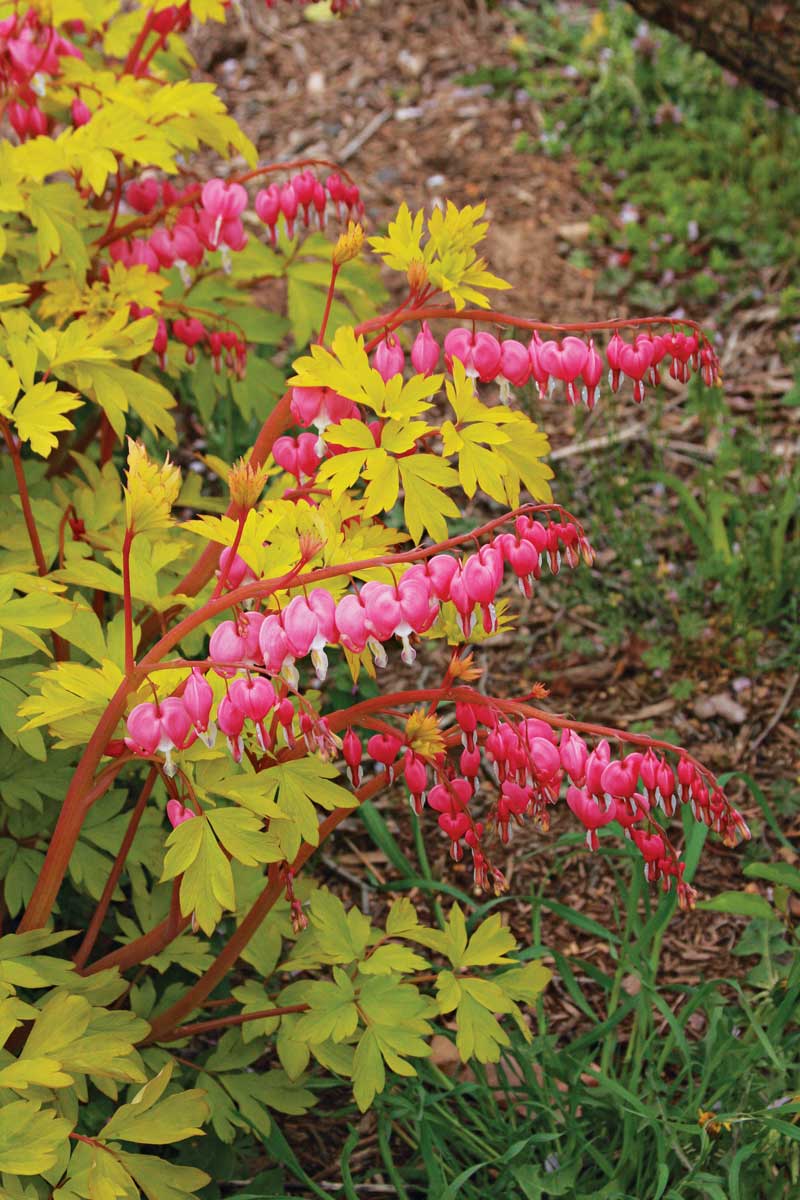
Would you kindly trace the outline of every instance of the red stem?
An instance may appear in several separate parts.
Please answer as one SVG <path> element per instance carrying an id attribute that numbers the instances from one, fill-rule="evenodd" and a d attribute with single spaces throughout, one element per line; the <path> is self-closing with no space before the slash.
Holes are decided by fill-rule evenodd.
<path id="1" fill-rule="evenodd" d="M 118 165 L 115 189 L 111 211 L 104 237 L 108 237 L 113 236 L 121 200 L 123 183 L 123 173 L 120 159 L 118 155 L 117 160 Z"/>
<path id="2" fill-rule="evenodd" d="M 64 799 L 56 826 L 51 837 L 44 863 L 38 877 L 29 903 L 20 921 L 17 932 L 40 928 L 46 923 L 50 915 L 86 814 L 94 802 L 104 794 L 113 779 L 132 756 L 128 754 L 106 767 L 95 780 L 95 771 L 123 713 L 129 689 L 139 685 L 126 678 L 122 680 L 90 739 L 78 764 Z"/>
<path id="3" fill-rule="evenodd" d="M 334 161 L 329 159 L 308 157 L 284 162 L 267 164 L 253 169 L 243 175 L 232 176 L 231 181 L 244 184 L 263 175 L 282 171 L 297 170 L 312 166 L 316 167 L 323 166 L 330 168 L 340 174 L 352 184 L 355 182 L 353 176 L 343 167 Z"/>
<path id="4" fill-rule="evenodd" d="M 27 531 L 39 575 L 44 577 L 49 573 L 31 504 L 30 497 L 24 472 L 19 443 L 12 433 L 6 418 L 0 418 L 0 425 L 6 445 L 10 453 Z"/>
<path id="5" fill-rule="evenodd" d="M 151 9 L 147 14 L 144 23 L 137 36 L 125 61 L 122 72 L 123 75 L 132 72 L 136 64 L 139 55 L 150 32 L 154 13 Z"/>
<path id="6" fill-rule="evenodd" d="M 252 1020 L 273 1018 L 295 1013 L 301 1013 L 308 1010 L 309 1005 L 304 1003 L 258 1011 L 238 1014 L 216 1019 L 211 1019 L 177 1027 L 170 1035 L 159 1038 L 160 1042 L 169 1042 L 181 1040 L 198 1034 L 240 1025 Z"/>
<path id="7" fill-rule="evenodd" d="M 200 1007 L 233 966 L 272 908 L 283 892 L 285 886 L 284 873 L 270 868 L 269 881 L 242 922 L 220 952 L 212 965 L 181 998 L 155 1018 L 145 1044 L 158 1041 L 172 1033 L 177 1025 L 194 1010 Z M 329 835 L 354 809 L 349 807 L 334 810 L 319 824 L 318 845 L 303 844 L 290 868 L 295 875 Z M 377 793 L 387 783 L 387 776 L 384 772 L 356 791 L 359 802 Z"/>
<path id="8" fill-rule="evenodd" d="M 116 435 L 105 413 L 103 413 L 101 420 L 100 461 L 102 467 L 112 459 L 114 446 L 116 442 Z"/>
<path id="9" fill-rule="evenodd" d="M 102 894 L 79 949 L 73 958 L 76 967 L 79 971 L 84 967 L 93 948 L 113 894 L 123 870 L 125 862 L 159 773 L 158 767 L 153 766 L 150 771 L 143 786 Z"/>
<path id="10" fill-rule="evenodd" d="M 331 272 L 331 277 L 328 289 L 325 306 L 322 318 L 318 339 L 318 344 L 322 345 L 323 343 L 328 321 L 335 292 L 336 281 L 340 268 L 338 263 L 332 261 Z"/>
<path id="11" fill-rule="evenodd" d="M 165 32 L 160 34 L 156 40 L 152 43 L 145 56 L 137 66 L 135 71 L 135 75 L 138 79 L 143 76 L 156 53 L 165 46 L 169 33 Z"/>
<path id="12" fill-rule="evenodd" d="M 180 879 L 176 879 L 173 884 L 170 913 L 161 923 L 132 941 L 91 964 L 81 972 L 85 975 L 91 975 L 112 967 L 117 967 L 121 973 L 141 963 L 165 949 L 173 940 L 188 927 L 190 919 L 181 917 L 179 902 L 179 887 Z"/>
<path id="13" fill-rule="evenodd" d="M 72 1131 L 67 1135 L 70 1139 L 78 1141 L 93 1147 L 93 1148 L 103 1150 L 116 1158 L 116 1156 L 110 1146 L 97 1139 L 93 1138 Z"/>
<path id="14" fill-rule="evenodd" d="M 660 316 L 614 319 L 596 322 L 553 323 L 519 317 L 489 309 L 463 309 L 459 311 L 449 307 L 438 307 L 424 306 L 403 311 L 392 321 L 391 330 L 406 322 L 419 322 L 439 319 L 452 321 L 489 323 L 532 331 L 543 330 L 566 333 L 573 332 L 587 332 L 636 327 L 643 325 L 677 325 L 691 328 L 707 343 L 707 338 L 701 326 L 693 320 Z M 357 335 L 380 331 L 384 334 L 389 330 L 386 316 L 379 316 L 361 323 L 355 330 Z"/>

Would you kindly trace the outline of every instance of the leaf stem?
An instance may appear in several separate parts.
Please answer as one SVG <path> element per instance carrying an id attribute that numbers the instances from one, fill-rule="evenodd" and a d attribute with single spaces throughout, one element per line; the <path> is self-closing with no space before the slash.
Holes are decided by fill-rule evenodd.
<path id="1" fill-rule="evenodd" d="M 147 776 L 134 809 L 102 894 L 78 951 L 73 958 L 76 967 L 79 971 L 84 967 L 94 946 L 115 889 L 121 875 L 126 860 L 159 773 L 158 767 L 153 766 Z"/>
<path id="2" fill-rule="evenodd" d="M 249 1021 L 260 1019 L 268 1019 L 294 1013 L 301 1013 L 307 1011 L 310 1006 L 306 1003 L 301 1003 L 281 1007 L 244 1013 L 192 1023 L 175 1028 L 173 1032 L 167 1036 L 160 1038 L 160 1042 L 169 1042 L 181 1040 L 198 1034 L 240 1025 Z"/>
<path id="3" fill-rule="evenodd" d="M 24 518 L 38 573 L 42 577 L 48 575 L 48 569 L 31 504 L 29 492 L 22 462 L 19 442 L 13 434 L 6 418 L 0 418 L 0 427 L 11 458 Z"/>
<path id="4" fill-rule="evenodd" d="M 330 280 L 318 338 L 317 341 L 319 345 L 323 344 L 335 291 L 336 280 L 340 269 L 339 263 L 332 262 L 331 267 L 331 276 Z"/>
<path id="5" fill-rule="evenodd" d="M 179 903 L 179 887 L 180 879 L 176 879 L 173 883 L 170 911 L 169 915 L 160 923 L 137 938 L 84 968 L 82 975 L 92 975 L 115 966 L 122 972 L 136 966 L 162 951 L 182 932 L 189 926 L 189 918 L 181 918 Z"/>
<path id="6" fill-rule="evenodd" d="M 126 59 L 123 67 L 122 74 L 127 74 L 132 72 L 137 62 L 138 58 L 150 32 L 154 13 L 151 9 L 147 14 L 144 23 L 137 36 Z"/>

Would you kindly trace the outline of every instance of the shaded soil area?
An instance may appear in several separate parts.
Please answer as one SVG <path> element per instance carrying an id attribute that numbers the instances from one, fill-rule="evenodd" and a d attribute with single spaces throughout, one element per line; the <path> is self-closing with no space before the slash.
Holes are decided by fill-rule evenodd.
<path id="1" fill-rule="evenodd" d="M 264 162 L 316 156 L 343 163 L 361 187 L 371 229 L 381 228 L 405 199 L 413 209 L 448 197 L 458 204 L 487 199 L 492 227 L 486 251 L 491 268 L 515 285 L 502 305 L 520 315 L 567 321 L 627 315 L 621 299 L 612 313 L 596 296 L 597 268 L 576 269 L 564 257 L 592 213 L 572 164 L 514 152 L 518 134 L 538 135 L 537 108 L 524 93 L 498 99 L 462 81 L 479 67 L 509 66 L 513 27 L 505 15 L 480 3 L 376 0 L 338 22 L 312 23 L 294 5 L 246 6 L 241 25 L 201 33 L 194 46 L 201 66 L 220 86 L 233 112 L 257 144 Z M 685 746 L 718 771 L 745 770 L 769 793 L 774 780 L 797 780 L 800 739 L 791 719 L 800 699 L 797 674 L 789 669 L 755 677 L 737 691 L 740 670 L 711 635 L 706 653 L 685 659 L 678 645 L 669 668 L 654 676 L 641 658 L 649 642 L 634 628 L 621 647 L 608 649 L 594 614 L 545 587 L 519 611 L 518 630 L 478 656 L 488 669 L 484 685 L 499 696 L 525 693 L 537 679 L 548 679 L 553 709 L 625 728 L 650 719 L 675 731 Z M 684 476 L 715 452 L 698 418 L 686 410 L 681 387 L 667 389 L 657 430 L 652 415 L 629 402 L 600 405 L 575 442 L 576 418 L 557 397 L 545 403 L 538 418 L 551 435 L 556 465 L 567 460 L 577 492 L 590 492 L 598 455 L 627 441 L 651 444 L 664 469 Z M 497 858 L 512 888 L 504 911 L 523 942 L 531 941 L 531 896 L 539 892 L 614 927 L 614 881 L 605 861 L 580 849 L 554 851 L 553 844 L 568 823 L 558 814 L 548 836 L 526 826 Z M 774 416 L 776 444 L 788 436 L 779 402 L 788 385 L 773 338 L 776 313 L 766 304 L 727 316 L 723 364 L 731 406 L 745 415 L 757 401 Z M 662 980 L 669 987 L 743 972 L 742 961 L 731 953 L 744 922 L 737 918 L 705 912 L 676 916 L 664 937 Z M 319 867 L 339 893 L 360 904 L 365 896 L 353 881 L 368 872 L 377 885 L 391 881 L 395 870 L 353 817 Z M 326 1129 L 318 1113 L 307 1122 L 292 1122 L 296 1152 L 320 1181 L 337 1182 L 338 1130 Z M 613 970 L 608 943 L 545 913 L 542 940 L 567 955 Z M 742 886 L 741 855 L 709 840 L 696 882 L 703 896 Z M 570 1033 L 585 1021 L 557 979 L 545 995 L 552 1031 Z M 452 863 L 431 819 L 428 842 L 432 873 L 471 891 L 468 868 Z M 415 859 L 408 810 L 402 796 L 387 796 L 378 805 L 401 846 Z M 665 510 L 663 526 L 664 555 L 686 551 L 675 510 Z M 761 814 L 741 784 L 732 783 L 729 795 L 762 830 Z M 425 649 L 414 677 L 434 680 L 441 667 L 441 651 Z M 691 700 L 678 701 L 669 684 L 689 676 L 696 686 Z M 715 713 L 698 702 L 723 695 L 739 706 Z M 576 963 L 576 972 L 588 995 L 602 1005 L 602 994 Z M 595 653 L 574 649 L 576 627 Z M 796 813 L 785 830 L 789 838 L 800 836 Z M 766 837 L 760 858 L 777 853 Z M 605 537 L 606 553 L 613 554 L 613 536 Z M 591 512 L 578 513 L 592 530 Z"/>

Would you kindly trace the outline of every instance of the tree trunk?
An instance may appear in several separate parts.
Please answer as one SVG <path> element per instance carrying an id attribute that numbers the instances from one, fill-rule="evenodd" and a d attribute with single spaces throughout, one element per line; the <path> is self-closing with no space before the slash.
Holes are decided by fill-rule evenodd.
<path id="1" fill-rule="evenodd" d="M 743 80 L 784 105 L 800 110 L 800 0 L 629 0 L 633 8 L 647 19 L 671 31 L 695 47 L 704 51 Z"/>

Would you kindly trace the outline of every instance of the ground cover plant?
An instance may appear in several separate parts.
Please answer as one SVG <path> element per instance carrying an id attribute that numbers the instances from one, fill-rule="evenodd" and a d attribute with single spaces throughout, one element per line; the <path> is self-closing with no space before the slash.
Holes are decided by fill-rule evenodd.
<path id="1" fill-rule="evenodd" d="M 454 1027 L 460 1058 L 495 1063 L 512 1038 L 500 1016 L 531 1037 L 521 1004 L 534 1004 L 550 973 L 522 951 L 493 909 L 468 926 L 459 903 L 448 904 L 437 929 L 407 899 L 396 900 L 380 926 L 298 872 L 354 807 L 401 779 L 429 837 L 443 836 L 456 862 L 470 856 L 479 888 L 502 893 L 501 847 L 524 818 L 546 829 L 551 809 L 566 805 L 592 850 L 602 830 L 628 835 L 638 870 L 688 907 L 694 895 L 670 817 L 735 842 L 747 828 L 706 767 L 667 741 L 566 717 L 544 706 L 541 686 L 522 699 L 487 695 L 471 648 L 509 627 L 514 605 L 497 593 L 505 576 L 529 595 L 542 573 L 577 568 L 593 556 L 585 526 L 551 499 L 546 437 L 512 399 L 524 385 L 593 407 L 605 376 L 639 403 L 660 372 L 716 382 L 717 353 L 693 322 L 650 318 L 569 328 L 493 310 L 485 293 L 504 289 L 475 251 L 486 231 L 481 204 L 414 214 L 405 207 L 371 249 L 404 283 L 401 303 L 376 313 L 380 289 L 365 266 L 358 185 L 325 161 L 261 164 L 211 88 L 184 79 L 188 19 L 223 18 L 222 7 L 8 12 L 1 33 L 5 117 L 2 268 L 3 576 L 4 927 L 1 1184 L 8 1196 L 183 1196 L 215 1185 L 197 1165 L 202 1127 L 224 1146 L 241 1130 L 285 1154 L 269 1111 L 303 1113 L 329 1081 L 348 1081 L 362 1110 L 398 1078 L 412 1078 L 436 1028 Z M 450 645 L 441 682 L 346 699 L 325 684 L 330 662 L 356 686 L 396 655 L 412 671 L 421 637 Z M 233 466 L 212 453 L 184 477 L 166 453 L 197 418 L 208 423 L 220 411 L 229 436 L 254 422 L 253 452 Z M 287 319 L 252 302 L 267 280 L 286 283 Z M 465 533 L 460 507 L 481 491 L 495 515 Z M 200 145 L 242 157 L 227 170 L 191 157 Z"/>
<path id="2" fill-rule="evenodd" d="M 553 157 L 576 154 L 581 184 L 607 203 L 592 219 L 592 237 L 611 246 L 602 287 L 611 294 L 624 293 L 629 303 L 650 305 L 657 296 L 662 305 L 732 303 L 740 289 L 752 290 L 751 301 L 759 301 L 757 270 L 781 267 L 783 288 L 797 284 L 797 179 L 784 167 L 800 151 L 800 119 L 740 82 L 704 55 L 658 27 L 645 24 L 626 3 L 545 3 L 514 13 L 520 34 L 513 47 L 519 66 L 489 76 L 498 87 L 528 86 L 543 106 L 539 148 Z M 520 135 L 519 149 L 533 148 L 530 134 Z"/>

